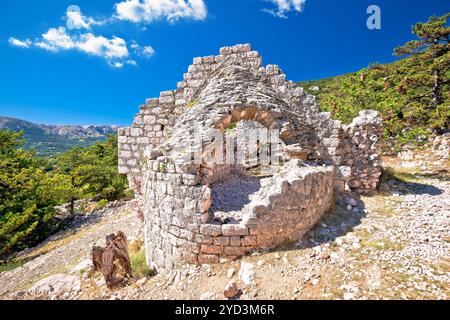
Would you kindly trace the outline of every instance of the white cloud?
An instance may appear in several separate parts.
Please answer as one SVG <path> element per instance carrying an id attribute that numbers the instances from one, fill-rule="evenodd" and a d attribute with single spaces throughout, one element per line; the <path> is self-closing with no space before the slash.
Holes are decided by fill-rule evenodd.
<path id="1" fill-rule="evenodd" d="M 136 66 L 137 68 L 138 65 L 136 61 L 134 60 L 128 60 L 127 59 L 126 64 Z"/>
<path id="2" fill-rule="evenodd" d="M 270 2 L 274 4 L 276 8 L 272 9 L 264 9 L 263 11 L 267 12 L 277 17 L 282 18 L 287 18 L 286 14 L 293 11 L 296 12 L 302 12 L 305 4 L 306 0 L 265 0 L 266 2 Z"/>
<path id="3" fill-rule="evenodd" d="M 30 48 L 33 45 L 39 48 L 54 52 L 69 50 L 76 50 L 86 54 L 103 58 L 107 61 L 109 65 L 115 68 L 121 68 L 127 65 L 138 66 L 137 62 L 130 56 L 132 56 L 128 48 L 127 43 L 124 39 L 114 36 L 110 39 L 103 36 L 97 36 L 90 32 L 79 34 L 70 34 L 64 26 L 57 28 L 51 28 L 38 39 L 33 42 L 29 40 L 22 41 L 12 37 L 8 40 L 12 45 L 26 48 Z M 141 46 L 133 40 L 130 46 L 133 50 L 134 56 L 138 56 L 148 58 L 154 55 L 155 51 L 151 46 Z"/>
<path id="4" fill-rule="evenodd" d="M 149 46 L 143 46 L 139 45 L 136 41 L 133 40 L 131 46 L 131 47 L 137 55 L 147 58 L 148 58 L 152 57 L 155 53 L 155 51 L 153 47 Z"/>
<path id="5" fill-rule="evenodd" d="M 74 40 L 66 33 L 66 29 L 63 27 L 59 27 L 58 29 L 54 28 L 49 29 L 46 33 L 42 35 L 42 40 L 37 42 L 36 41 L 36 46 L 51 51 L 55 52 L 61 50 L 65 50 L 72 49 L 76 47 Z"/>
<path id="6" fill-rule="evenodd" d="M 79 11 L 75 10 L 69 10 L 66 12 L 67 26 L 70 29 L 91 29 L 91 25 L 98 25 L 103 23 L 98 22 L 93 19 L 93 18 L 85 16 Z"/>
<path id="7" fill-rule="evenodd" d="M 145 46 L 142 51 L 143 55 L 147 57 L 152 57 L 155 53 L 155 49 L 154 51 L 153 47 L 149 46 Z"/>
<path id="8" fill-rule="evenodd" d="M 80 36 L 80 40 L 76 43 L 78 49 L 89 54 L 104 57 L 108 59 L 121 58 L 126 58 L 129 54 L 125 40 L 121 38 L 117 37 L 113 37 L 112 39 L 108 39 L 102 36 L 96 36 L 91 33 L 87 33 Z"/>
<path id="9" fill-rule="evenodd" d="M 79 35 L 69 35 L 64 27 L 59 27 L 58 29 L 54 28 L 49 29 L 46 33 L 42 35 L 42 39 L 36 42 L 35 45 L 40 48 L 55 52 L 63 50 L 77 50 L 90 55 L 101 57 L 107 60 L 109 64 L 118 68 L 123 67 L 123 63 L 121 60 L 128 58 L 129 54 L 126 42 L 123 38 L 115 37 L 109 39 L 102 36 L 97 36 L 91 33 L 87 33 Z"/>
<path id="10" fill-rule="evenodd" d="M 206 15 L 206 7 L 203 0 L 141 0 L 125 0 L 115 5 L 118 14 L 103 20 L 97 20 L 82 14 L 80 8 L 74 5 L 68 7 L 65 14 L 66 25 L 50 29 L 34 40 L 20 40 L 14 37 L 9 37 L 9 43 L 17 47 L 28 48 L 35 47 L 53 52 L 66 51 L 70 50 L 82 52 L 88 55 L 100 57 L 106 60 L 109 65 L 115 68 L 121 68 L 127 65 L 137 66 L 136 58 L 151 58 L 156 52 L 150 45 L 141 46 L 133 40 L 130 45 L 131 51 L 129 51 L 126 40 L 113 35 L 111 39 L 101 35 L 96 35 L 90 30 L 95 26 L 103 25 L 120 19 L 149 22 L 155 19 L 162 18 L 172 21 L 183 18 L 203 19 Z"/>
<path id="11" fill-rule="evenodd" d="M 30 47 L 32 43 L 29 39 L 21 40 L 18 39 L 13 37 L 10 37 L 8 41 L 11 45 L 24 48 L 28 48 Z"/>
<path id="12" fill-rule="evenodd" d="M 119 3 L 115 4 L 116 14 L 117 18 L 121 20 L 126 20 L 138 23 L 142 22 L 147 23 L 160 19 L 166 19 L 169 21 L 175 21 L 184 18 L 189 18 L 197 20 L 203 20 L 207 15 L 207 9 L 203 0 L 126 0 Z"/>

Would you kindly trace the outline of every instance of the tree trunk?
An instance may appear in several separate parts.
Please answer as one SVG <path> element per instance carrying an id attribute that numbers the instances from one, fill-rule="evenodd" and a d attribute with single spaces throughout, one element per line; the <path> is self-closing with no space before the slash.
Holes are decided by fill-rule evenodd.
<path id="1" fill-rule="evenodd" d="M 71 196 L 70 201 L 70 212 L 72 216 L 74 213 L 75 197 L 73 196 Z M 75 179 L 76 178 L 72 177 L 71 183 L 72 189 L 74 189 Z"/>
<path id="2" fill-rule="evenodd" d="M 433 74 L 434 82 L 432 94 L 433 95 L 431 108 L 434 110 L 441 102 L 440 92 L 441 86 L 440 75 L 439 70 L 432 70 Z"/>
<path id="3" fill-rule="evenodd" d="M 132 278 L 132 272 L 130 259 L 127 246 L 127 240 L 125 234 L 118 230 L 117 235 L 112 234 L 106 237 L 107 246 L 104 248 L 97 246 L 92 247 L 92 256 L 94 271 L 98 271 L 102 273 L 108 288 L 112 288 L 121 282 L 125 281 Z"/>

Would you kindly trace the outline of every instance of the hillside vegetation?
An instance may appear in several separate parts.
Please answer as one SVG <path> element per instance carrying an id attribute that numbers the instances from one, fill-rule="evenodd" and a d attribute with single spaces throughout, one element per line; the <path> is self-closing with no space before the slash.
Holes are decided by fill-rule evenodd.
<path id="1" fill-rule="evenodd" d="M 394 54 L 405 58 L 390 64 L 381 64 L 375 63 L 357 72 L 346 74 L 331 78 L 311 81 L 306 81 L 298 83 L 308 92 L 315 95 L 323 111 L 330 111 L 336 119 L 349 123 L 362 109 L 374 109 L 381 112 L 384 122 L 384 129 L 385 147 L 398 151 L 402 146 L 409 144 L 417 146 L 422 144 L 431 133 L 445 133 L 448 129 L 450 118 L 450 46 L 449 41 L 450 27 L 446 26 L 450 13 L 440 17 L 431 17 L 428 22 L 415 24 L 412 29 L 413 34 L 417 36 L 418 40 L 414 40 L 394 50 Z M 320 87 L 318 91 L 314 86 Z"/>
<path id="2" fill-rule="evenodd" d="M 35 150 L 38 156 L 50 156 L 67 151 L 75 147 L 88 147 L 94 144 L 98 141 L 102 141 L 106 140 L 108 134 L 115 133 L 117 126 L 66 126 L 46 125 L 36 124 L 31 122 L 13 118 L 3 117 L 0 116 L 0 129 L 7 129 L 18 132 L 24 130 L 24 139 L 23 148 L 29 150 Z"/>
<path id="3" fill-rule="evenodd" d="M 65 222 L 55 218 L 57 214 L 55 206 L 71 202 L 71 210 L 73 214 L 75 201 L 79 199 L 92 198 L 101 203 L 129 196 L 126 177 L 118 174 L 117 167 L 117 136 L 109 136 L 106 141 L 97 143 L 88 148 L 75 148 L 54 158 L 37 157 L 35 152 L 22 149 L 23 143 L 23 132 L 15 132 L 8 130 L 0 130 L 0 260 L 16 250 L 35 245 L 62 226 Z"/>

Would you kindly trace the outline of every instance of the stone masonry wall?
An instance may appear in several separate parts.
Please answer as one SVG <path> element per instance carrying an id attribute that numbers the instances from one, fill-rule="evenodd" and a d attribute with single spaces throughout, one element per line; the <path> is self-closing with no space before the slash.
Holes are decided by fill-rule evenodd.
<path id="1" fill-rule="evenodd" d="M 195 177 L 178 171 L 176 166 L 161 159 L 149 161 L 149 167 L 145 178 L 144 211 L 151 214 L 145 214 L 145 241 L 148 263 L 156 269 L 172 269 L 176 264 L 189 263 L 217 263 L 224 260 L 231 260 L 256 250 L 276 245 L 285 240 L 297 240 L 309 230 L 331 206 L 333 199 L 333 186 L 334 171 L 332 167 L 305 167 L 296 159 L 285 164 L 282 171 L 272 177 L 261 180 L 261 189 L 251 196 L 251 202 L 242 209 L 241 219 L 230 223 L 214 220 L 208 212 L 211 205 L 211 190 L 209 186 L 196 184 Z"/>
<path id="2" fill-rule="evenodd" d="M 157 269 L 170 268 L 179 263 L 214 263 L 224 259 L 233 259 L 255 250 L 278 244 L 286 239 L 298 240 L 331 206 L 334 194 L 350 189 L 362 193 L 376 189 L 381 172 L 379 152 L 382 121 L 378 112 L 365 109 L 349 126 L 331 118 L 331 113 L 321 112 L 313 96 L 308 94 L 294 82 L 288 80 L 277 65 L 261 66 L 262 57 L 247 44 L 221 48 L 220 55 L 195 58 L 176 90 L 162 92 L 159 98 L 147 100 L 136 116 L 131 127 L 119 129 L 119 172 L 128 175 L 130 187 L 143 198 L 145 244 L 148 263 Z M 221 165 L 204 158 L 201 163 L 186 163 L 186 156 L 195 150 L 205 153 L 214 143 L 213 130 L 224 132 L 229 125 L 240 122 L 254 123 L 253 127 L 279 131 L 283 167 L 271 177 L 262 179 L 260 190 L 250 195 L 250 202 L 234 213 L 237 219 L 220 221 L 211 213 L 212 193 L 215 183 L 226 182 L 227 177 L 245 172 L 241 163 Z M 192 135 L 197 128 L 211 138 L 205 141 L 196 141 Z M 238 129 L 236 141 L 244 141 Z"/>
<path id="3" fill-rule="evenodd" d="M 286 133 L 302 142 L 308 141 L 309 146 L 314 145 L 314 151 L 310 156 L 311 160 L 316 160 L 342 168 L 338 170 L 338 175 L 345 183 L 352 180 L 349 187 L 363 192 L 373 190 L 379 169 L 369 173 L 361 169 L 361 160 L 367 167 L 373 165 L 378 167 L 379 160 L 371 160 L 378 151 L 372 152 L 373 148 L 378 149 L 380 144 L 371 142 L 367 144 L 360 143 L 360 138 L 368 136 L 363 132 L 370 127 L 372 132 L 378 134 L 382 124 L 379 115 L 372 112 L 370 117 L 357 118 L 361 123 L 344 127 L 341 122 L 331 119 L 331 113 L 320 112 L 314 97 L 305 93 L 304 90 L 291 81 L 287 81 L 278 65 L 261 66 L 262 58 L 256 51 L 252 51 L 249 44 L 222 48 L 219 56 L 213 56 L 194 58 L 193 63 L 184 76 L 184 80 L 178 83 L 177 90 L 162 92 L 158 99 L 148 99 L 137 114 L 131 127 L 119 129 L 119 172 L 128 175 L 131 188 L 141 194 L 142 172 L 142 159 L 163 143 L 170 135 L 179 118 L 204 100 L 215 98 L 214 90 L 207 91 L 212 78 L 220 79 L 225 64 L 236 63 L 242 68 L 247 68 L 254 78 L 248 79 L 244 83 L 260 82 L 266 88 L 264 94 L 272 96 L 277 100 L 269 101 L 258 101 L 258 93 L 253 94 L 252 98 L 242 97 L 251 103 L 265 104 L 274 111 L 282 111 L 286 119 L 279 122 L 287 123 L 286 128 L 281 128 L 281 134 Z M 228 101 L 236 109 L 243 98 L 236 100 L 224 94 L 224 106 Z M 356 126 L 361 129 L 361 136 L 358 135 Z M 356 176 L 351 180 L 348 172 Z M 250 96 L 253 91 L 248 90 Z M 292 121 L 293 116 L 296 120 Z"/>

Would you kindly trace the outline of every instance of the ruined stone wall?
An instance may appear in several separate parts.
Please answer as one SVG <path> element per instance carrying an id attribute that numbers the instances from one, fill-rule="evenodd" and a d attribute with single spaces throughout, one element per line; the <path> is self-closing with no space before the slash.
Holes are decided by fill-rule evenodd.
<path id="1" fill-rule="evenodd" d="M 288 80 L 277 65 L 260 66 L 263 58 L 247 44 L 221 48 L 220 55 L 196 58 L 175 91 L 163 91 L 158 99 L 148 99 L 136 116 L 132 127 L 119 129 L 119 171 L 128 175 L 130 187 L 143 196 L 145 228 L 145 243 L 148 263 L 157 268 L 171 268 L 176 264 L 186 262 L 211 263 L 226 259 L 233 259 L 254 250 L 278 244 L 288 238 L 296 241 L 322 216 L 331 205 L 334 194 L 349 188 L 362 193 L 375 189 L 381 172 L 379 154 L 381 123 L 380 115 L 374 111 L 363 111 L 349 126 L 332 119 L 330 113 L 320 111 L 314 97 L 308 94 L 294 82 Z M 260 190 L 251 195 L 251 201 L 235 213 L 236 220 L 220 220 L 211 213 L 212 193 L 217 183 L 226 183 L 227 177 L 244 173 L 242 164 L 228 165 L 217 164 L 206 159 L 199 163 L 185 163 L 186 155 L 196 150 L 203 153 L 214 144 L 213 130 L 224 132 L 229 124 L 241 122 L 253 123 L 252 127 L 280 132 L 280 143 L 284 166 L 271 177 L 262 179 Z M 198 128 L 211 137 L 198 143 L 192 136 Z M 238 142 L 243 140 L 238 126 L 236 138 Z"/>
<path id="2" fill-rule="evenodd" d="M 211 205 L 211 189 L 215 186 L 199 185 L 195 175 L 185 174 L 166 159 L 160 158 L 149 162 L 149 167 L 145 177 L 146 184 L 144 188 L 145 218 L 145 241 L 148 263 L 156 269 L 169 269 L 178 264 L 187 263 L 217 263 L 223 260 L 231 260 L 244 255 L 249 252 L 276 245 L 286 240 L 298 240 L 310 229 L 331 206 L 333 198 L 333 186 L 334 171 L 332 167 L 302 167 L 298 161 L 293 160 L 285 165 L 280 173 L 272 177 L 261 180 L 261 189 L 251 196 L 251 202 L 243 207 L 240 213 L 241 218 L 230 222 L 214 219 L 208 211 Z"/>
<path id="3" fill-rule="evenodd" d="M 358 117 L 354 119 L 350 125 L 344 127 L 344 133 L 342 150 L 343 158 L 343 164 L 351 169 L 346 182 L 351 189 L 360 193 L 367 193 L 377 188 L 382 171 L 381 160 L 381 133 L 382 121 L 378 112 L 371 110 L 365 110 L 360 112 Z"/>
<path id="4" fill-rule="evenodd" d="M 292 81 L 288 81 L 278 65 L 261 66 L 262 58 L 256 51 L 252 51 L 249 44 L 233 46 L 220 49 L 220 55 L 194 58 L 183 80 L 177 84 L 177 90 L 162 92 L 158 99 L 148 99 L 137 114 L 131 127 L 119 129 L 119 172 L 128 175 L 131 188 L 140 194 L 142 179 L 142 160 L 169 137 L 178 119 L 184 114 L 201 102 L 208 103 L 221 95 L 214 87 L 208 91 L 209 87 L 227 76 L 222 74 L 226 66 L 236 63 L 241 69 L 245 68 L 248 74 L 243 76 L 244 83 L 259 83 L 266 88 L 261 92 L 253 92 L 251 87 L 247 92 L 248 96 L 242 96 L 242 92 L 231 91 L 229 96 L 222 92 L 222 100 L 217 100 L 217 104 L 223 102 L 222 115 L 228 114 L 226 103 L 232 104 L 234 109 L 258 104 L 259 108 L 264 105 L 273 112 L 282 112 L 284 119 L 277 120 L 285 125 L 279 128 L 286 141 L 297 140 L 305 147 L 313 151 L 309 156 L 309 160 L 321 162 L 339 167 L 337 177 L 343 179 L 337 183 L 350 181 L 350 187 L 359 191 L 369 191 L 374 189 L 379 172 L 379 160 L 376 156 L 380 144 L 369 140 L 362 144 L 361 139 L 371 139 L 374 135 L 378 135 L 381 126 L 379 116 L 359 116 L 356 124 L 345 126 L 339 121 L 331 119 L 331 113 L 320 112 L 314 96 L 307 94 Z M 273 101 L 259 99 L 261 94 L 273 97 Z M 349 170 L 354 175 L 353 179 L 349 179 L 348 174 Z M 183 122 L 196 121 L 192 118 L 186 118 Z M 219 121 L 211 118 L 212 123 Z M 376 168 L 369 170 L 370 165 Z M 225 82 L 222 86 L 230 85 Z M 239 86 L 240 82 L 233 85 Z M 219 84 L 216 88 L 222 88 Z"/>
<path id="5" fill-rule="evenodd" d="M 130 187 L 138 193 L 141 193 L 142 175 L 142 169 L 141 165 L 145 155 L 152 151 L 155 147 L 160 145 L 170 133 L 171 129 L 174 125 L 176 120 L 182 113 L 185 105 L 176 101 L 181 92 L 173 91 L 161 92 L 159 99 L 148 99 L 145 104 L 140 107 L 140 112 L 134 117 L 134 121 L 131 127 L 123 128 L 119 128 L 118 135 L 119 169 L 119 173 L 128 175 Z"/>

